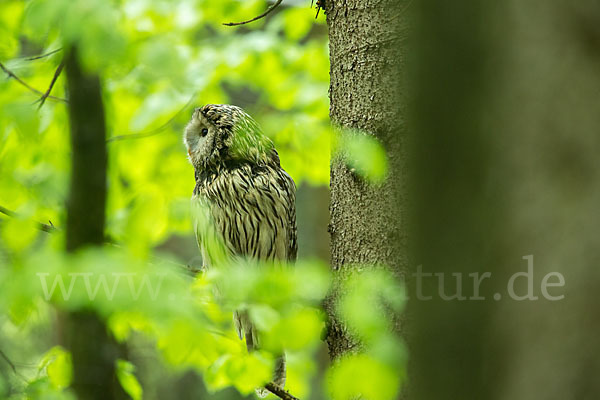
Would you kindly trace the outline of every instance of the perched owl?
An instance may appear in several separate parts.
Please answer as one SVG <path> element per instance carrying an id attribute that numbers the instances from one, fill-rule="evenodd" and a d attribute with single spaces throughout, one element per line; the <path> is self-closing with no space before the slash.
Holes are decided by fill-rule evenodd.
<path id="1" fill-rule="evenodd" d="M 189 159 L 194 166 L 196 182 L 191 203 L 195 211 L 195 230 L 205 267 L 238 257 L 261 261 L 295 261 L 297 252 L 297 239 L 295 208 L 295 185 L 291 177 L 281 168 L 278 154 L 271 140 L 264 135 L 258 124 L 238 106 L 209 104 L 195 110 L 191 120 L 185 128 L 184 141 L 188 151 Z M 245 311 L 237 311 L 234 315 L 235 326 L 240 339 L 245 338 L 248 350 L 252 352 L 258 345 L 258 338 L 254 327 Z M 283 387 L 285 383 L 285 360 L 283 356 L 277 360 L 274 382 Z"/>

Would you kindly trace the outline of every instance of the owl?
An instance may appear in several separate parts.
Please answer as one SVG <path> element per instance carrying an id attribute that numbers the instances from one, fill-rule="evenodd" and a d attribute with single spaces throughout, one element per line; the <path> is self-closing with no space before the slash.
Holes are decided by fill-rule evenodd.
<path id="1" fill-rule="evenodd" d="M 271 140 L 263 134 L 258 124 L 241 108 L 231 105 L 209 104 L 195 110 L 190 121 L 185 128 L 184 139 L 190 161 L 195 169 L 195 185 L 192 198 L 195 231 L 205 267 L 240 258 L 262 262 L 279 261 L 294 262 L 297 254 L 297 237 L 295 207 L 295 183 L 280 165 L 279 157 Z M 246 311 L 239 310 L 234 313 L 234 323 L 240 340 L 245 338 L 248 351 L 254 350 L 259 344 L 256 330 Z M 285 359 L 283 355 L 276 362 L 274 382 L 282 388 L 285 384 Z"/>

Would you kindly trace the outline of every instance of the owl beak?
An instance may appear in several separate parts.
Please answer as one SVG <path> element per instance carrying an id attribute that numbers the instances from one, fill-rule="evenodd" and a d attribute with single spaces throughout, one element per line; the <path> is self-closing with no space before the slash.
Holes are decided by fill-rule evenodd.
<path id="1" fill-rule="evenodd" d="M 190 158 L 190 160 L 192 156 L 192 152 L 191 149 L 188 149 L 188 155 Z"/>

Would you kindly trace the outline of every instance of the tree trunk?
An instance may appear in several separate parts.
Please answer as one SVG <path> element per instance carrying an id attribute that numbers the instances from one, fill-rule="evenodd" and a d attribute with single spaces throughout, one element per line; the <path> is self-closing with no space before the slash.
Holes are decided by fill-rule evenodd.
<path id="1" fill-rule="evenodd" d="M 600 235 L 600 135 L 600 74 L 600 7 L 596 1 L 509 1 L 496 3 L 480 0 L 451 1 L 415 1 L 418 14 L 414 55 L 415 102 L 414 129 L 415 178 L 411 186 L 415 205 L 415 259 L 425 273 L 440 273 L 422 278 L 421 299 L 414 290 L 409 307 L 412 324 L 410 345 L 411 399 L 600 399 L 600 352 L 597 283 L 600 277 L 598 239 Z M 447 295 L 457 294 L 456 279 L 461 279 L 463 300 L 442 298 L 441 277 Z M 516 277 L 513 295 L 508 287 L 517 272 L 526 273 L 531 264 L 531 295 L 526 275 Z M 471 275 L 492 274 L 483 280 L 477 297 Z M 561 286 L 559 275 L 552 275 L 546 297 L 542 288 L 546 275 L 559 272 L 565 281 Z"/>
<path id="2" fill-rule="evenodd" d="M 66 61 L 66 69 L 69 98 L 69 109 L 72 155 L 72 167 L 69 199 L 67 206 L 66 248 L 68 252 L 74 252 L 85 247 L 93 245 L 100 246 L 104 241 L 107 153 L 105 143 L 105 123 L 99 76 L 85 74 L 81 67 L 75 49 L 70 49 Z M 67 348 L 71 351 L 73 363 L 73 379 L 72 386 L 79 400 L 127 398 L 117 379 L 115 371 L 115 363 L 120 353 L 119 347 L 110 336 L 104 324 L 94 312 L 88 311 L 70 312 L 66 318 L 65 339 Z"/>
<path id="3" fill-rule="evenodd" d="M 397 223 L 403 219 L 402 199 L 400 193 L 402 181 L 403 148 L 403 117 L 399 105 L 401 100 L 399 90 L 402 55 L 399 51 L 402 32 L 399 22 L 402 2 L 395 0 L 326 0 L 325 7 L 329 31 L 330 51 L 330 116 L 334 125 L 343 128 L 358 129 L 378 139 L 386 149 L 389 165 L 389 176 L 382 185 L 375 186 L 365 182 L 335 156 L 331 162 L 331 201 L 330 205 L 331 263 L 335 280 L 339 281 L 359 264 L 383 264 L 398 272 L 405 268 L 404 244 L 405 236 Z M 360 345 L 346 333 L 343 324 L 334 317 L 334 298 L 329 300 L 327 306 L 330 322 L 327 339 L 330 355 L 334 359 L 345 352 Z"/>

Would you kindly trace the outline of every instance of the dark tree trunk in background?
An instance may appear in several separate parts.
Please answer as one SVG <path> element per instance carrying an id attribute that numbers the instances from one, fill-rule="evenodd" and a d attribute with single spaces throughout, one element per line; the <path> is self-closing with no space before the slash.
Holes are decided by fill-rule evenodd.
<path id="1" fill-rule="evenodd" d="M 489 83 L 493 80 L 487 65 L 492 44 L 489 26 L 493 8 L 479 0 L 449 2 L 425 0 L 414 5 L 416 10 L 413 77 L 415 101 L 412 158 L 416 162 L 411 167 L 415 174 L 410 186 L 415 206 L 413 239 L 416 245 L 413 268 L 421 265 L 423 273 L 444 273 L 444 287 L 449 295 L 457 292 L 453 273 L 462 273 L 464 292 L 471 293 L 472 281 L 468 273 L 493 269 L 494 243 L 497 229 L 498 203 L 493 194 L 498 194 L 490 179 L 492 174 L 490 140 L 493 132 L 484 132 L 483 116 L 492 93 Z M 412 276 L 409 320 L 415 325 L 410 331 L 409 387 L 412 399 L 489 399 L 493 389 L 484 379 L 490 314 L 493 304 L 483 301 L 444 300 L 439 294 L 437 277 L 422 278 L 420 283 Z"/>
<path id="2" fill-rule="evenodd" d="M 357 264 L 383 264 L 400 273 L 405 267 L 404 244 L 405 237 L 398 223 L 403 219 L 403 201 L 400 195 L 404 146 L 403 123 L 399 91 L 401 65 L 403 54 L 399 52 L 402 35 L 399 22 L 403 2 L 396 0 L 326 0 L 325 4 L 330 42 L 330 99 L 331 103 L 330 114 L 333 124 L 345 128 L 359 129 L 378 139 L 386 149 L 389 161 L 390 175 L 383 185 L 375 187 L 365 182 L 335 157 L 331 165 L 331 221 L 330 225 L 331 241 L 331 265 L 337 282 Z M 346 333 L 342 323 L 336 320 L 333 311 L 335 299 L 331 299 L 327 305 L 330 322 L 327 340 L 331 357 L 335 358 L 358 345 Z"/>
<path id="3" fill-rule="evenodd" d="M 473 297 L 473 280 L 468 274 L 489 272 L 492 276 L 482 282 L 479 295 L 486 300 L 441 300 L 436 277 L 423 278 L 422 294 L 434 296 L 431 300 L 417 300 L 414 291 L 409 305 L 410 337 L 410 399 L 502 399 L 519 400 L 600 399 L 600 326 L 598 293 L 600 249 L 600 111 L 600 4 L 596 1 L 509 1 L 496 3 L 480 0 L 467 0 L 456 2 L 426 0 L 415 2 L 416 11 L 413 71 L 415 103 L 414 124 L 414 180 L 411 186 L 415 207 L 414 221 L 415 263 L 428 273 L 444 273 L 446 294 L 456 294 L 455 273 L 462 273 L 463 296 Z M 507 287 L 511 274 L 528 271 L 524 256 L 533 255 L 533 295 L 539 299 L 520 301 L 510 298 Z M 565 287 L 549 287 L 549 295 L 566 297 L 555 302 L 545 298 L 540 288 L 545 275 L 554 271 L 564 275 Z M 516 279 L 515 293 L 522 297 L 528 291 L 526 277 Z"/>
<path id="4" fill-rule="evenodd" d="M 66 242 L 67 251 L 74 252 L 85 247 L 102 244 L 104 240 L 107 154 L 105 143 L 105 123 L 99 76 L 85 74 L 79 63 L 75 49 L 71 49 L 66 58 L 66 69 L 69 98 L 69 109 L 72 155 L 72 166 L 70 192 L 67 208 L 67 219 Z M 88 311 L 70 312 L 66 317 L 65 342 L 72 355 L 73 365 L 73 380 L 72 387 L 79 399 L 104 399 L 127 398 L 118 381 L 115 372 L 115 362 L 119 355 L 119 348 L 109 335 L 104 324 L 95 313 Z"/>

